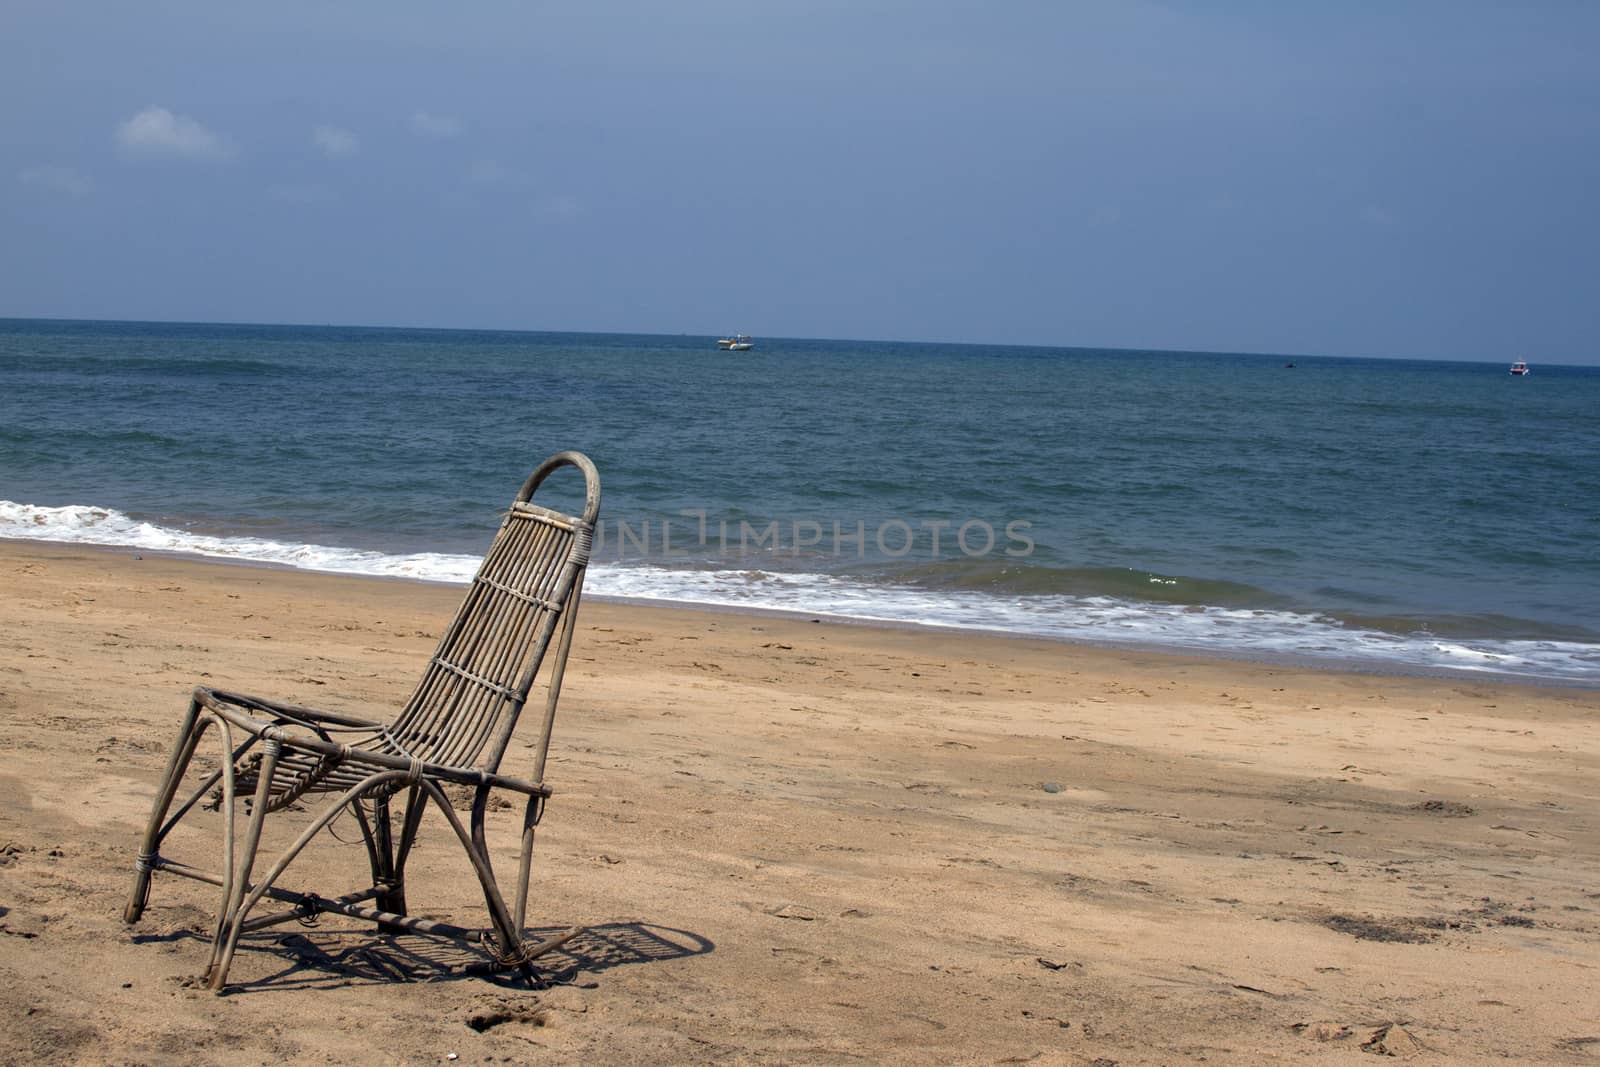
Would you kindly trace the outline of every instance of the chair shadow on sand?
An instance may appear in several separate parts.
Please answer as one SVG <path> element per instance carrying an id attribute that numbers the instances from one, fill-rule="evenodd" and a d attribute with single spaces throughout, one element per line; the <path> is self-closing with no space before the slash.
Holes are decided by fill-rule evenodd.
<path id="1" fill-rule="evenodd" d="M 540 957 L 535 982 L 516 969 L 500 969 L 471 947 L 416 934 L 376 935 L 357 927 L 325 931 L 314 926 L 295 931 L 263 932 L 240 940 L 245 959 L 265 952 L 286 960 L 280 970 L 251 980 L 233 980 L 230 992 L 287 992 L 364 984 L 426 983 L 474 979 L 510 989 L 538 988 L 554 984 L 576 984 L 581 978 L 617 967 L 664 962 L 707 954 L 716 950 L 712 940 L 691 932 L 638 921 L 588 926 L 566 943 Z M 130 939 L 134 944 L 208 939 L 203 933 L 185 929 L 166 934 L 137 935 Z M 528 930 L 530 938 L 537 939 L 560 932 L 561 928 Z"/>

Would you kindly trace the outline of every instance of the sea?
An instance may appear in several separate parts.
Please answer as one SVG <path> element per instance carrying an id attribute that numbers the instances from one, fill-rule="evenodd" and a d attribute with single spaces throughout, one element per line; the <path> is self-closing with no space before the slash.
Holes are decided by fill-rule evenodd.
<path id="1" fill-rule="evenodd" d="M 577 448 L 593 458 L 605 484 L 601 536 L 586 592 L 605 598 L 858 620 L 1386 672 L 1491 676 L 1562 685 L 1600 685 L 1600 368 L 1538 363 L 1520 379 L 1500 363 L 764 338 L 749 352 L 719 351 L 712 336 L 36 320 L 0 320 L 0 536 L 434 582 L 465 582 L 526 473 L 548 453 Z M 575 479 L 549 483 L 556 506 L 576 507 Z"/>

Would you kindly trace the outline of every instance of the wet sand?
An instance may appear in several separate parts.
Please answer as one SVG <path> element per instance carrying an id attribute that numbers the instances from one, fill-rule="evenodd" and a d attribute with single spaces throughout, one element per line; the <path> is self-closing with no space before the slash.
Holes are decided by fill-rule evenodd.
<path id="1" fill-rule="evenodd" d="M 975 636 L 586 602 L 547 775 L 556 792 L 540 831 L 529 923 L 591 929 L 545 962 L 553 983 L 543 990 L 476 972 L 470 950 L 417 937 L 391 938 L 335 916 L 247 937 L 224 998 L 194 988 L 216 902 L 212 887 L 160 875 L 141 923 L 120 922 L 139 832 L 190 686 L 201 682 L 385 718 L 408 694 L 460 589 L 17 543 L 0 544 L 0 1027 L 14 1061 L 439 1063 L 572 1062 L 1352 1063 L 1363 1050 L 1455 1063 L 1590 1063 L 1600 1056 L 1599 693 L 1457 680 L 1383 677 Z M 475 884 L 435 814 L 410 869 L 413 910 L 481 926 Z M 361 846 L 328 838 L 290 869 L 284 884 L 342 892 L 365 867 Z M 521 812 L 492 812 L 490 834 L 510 863 Z M 205 858 L 217 840 L 198 831 L 178 844 Z"/>

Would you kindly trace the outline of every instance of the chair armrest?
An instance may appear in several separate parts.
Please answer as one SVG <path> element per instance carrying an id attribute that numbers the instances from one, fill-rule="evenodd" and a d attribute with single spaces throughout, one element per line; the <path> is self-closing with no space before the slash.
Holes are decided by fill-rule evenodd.
<path id="1" fill-rule="evenodd" d="M 358 729 L 381 729 L 381 723 L 344 714 L 305 707 L 284 702 L 197 685 L 193 692 L 194 698 L 207 707 L 220 713 L 226 712 L 223 705 L 254 711 L 263 712 L 275 719 L 285 719 L 311 726 L 327 726 Z"/>
<path id="2" fill-rule="evenodd" d="M 542 782 L 537 783 L 517 778 L 495 774 L 485 774 L 483 784 L 492 788 L 499 788 L 517 792 L 532 796 L 550 797 L 553 792 L 550 786 Z"/>
<path id="3" fill-rule="evenodd" d="M 548 785 L 514 777 L 467 768 L 446 767 L 435 765 L 424 765 L 425 776 L 441 781 L 484 788 L 504 789 L 532 796 L 550 797 L 553 791 Z"/>

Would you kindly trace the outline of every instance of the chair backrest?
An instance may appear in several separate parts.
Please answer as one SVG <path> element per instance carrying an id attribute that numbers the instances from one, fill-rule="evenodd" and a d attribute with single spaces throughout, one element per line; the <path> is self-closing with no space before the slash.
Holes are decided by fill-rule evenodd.
<path id="1" fill-rule="evenodd" d="M 546 751 L 600 503 L 600 483 L 594 464 L 582 453 L 567 451 L 548 458 L 535 469 L 512 504 L 457 613 L 446 630 L 417 687 L 389 732 L 414 756 L 427 762 L 496 772 L 557 627 L 561 635 L 551 673 L 543 729 L 537 743 L 535 782 L 542 779 Z M 551 473 L 565 466 L 577 467 L 585 479 L 585 502 L 582 516 L 567 515 L 531 502 L 535 492 Z"/>

